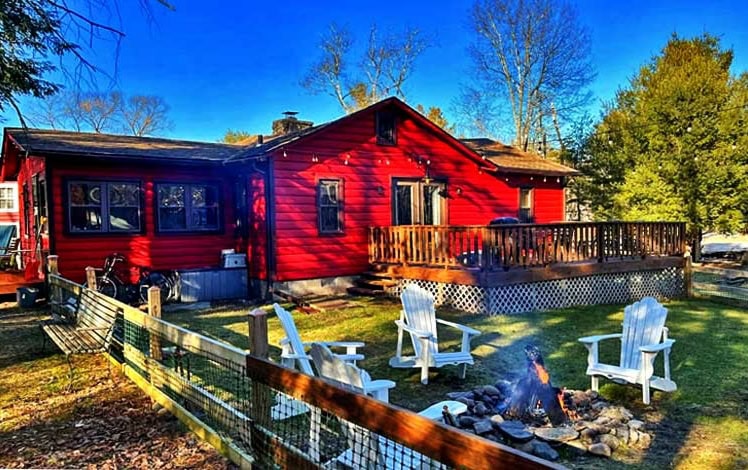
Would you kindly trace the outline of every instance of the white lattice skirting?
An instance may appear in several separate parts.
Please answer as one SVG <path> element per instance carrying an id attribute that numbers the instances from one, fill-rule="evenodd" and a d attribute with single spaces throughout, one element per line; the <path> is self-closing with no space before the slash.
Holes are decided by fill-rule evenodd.
<path id="1" fill-rule="evenodd" d="M 659 299 L 676 298 L 684 295 L 684 280 L 683 269 L 674 267 L 660 270 L 637 271 L 624 273 L 603 274 L 549 281 L 493 287 L 484 287 L 444 283 L 432 281 L 403 279 L 395 286 L 388 289 L 388 295 L 397 296 L 406 285 L 414 283 L 430 291 L 435 297 L 437 305 L 447 305 L 470 313 L 489 314 L 513 314 L 571 307 L 573 306 L 632 302 L 646 296 L 652 296 Z"/>

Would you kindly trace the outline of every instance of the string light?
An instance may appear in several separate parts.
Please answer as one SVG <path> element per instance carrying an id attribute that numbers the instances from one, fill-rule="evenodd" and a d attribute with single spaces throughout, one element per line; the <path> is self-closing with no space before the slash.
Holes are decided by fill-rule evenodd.
<path id="1" fill-rule="evenodd" d="M 287 153 L 285 149 L 283 151 L 283 158 L 287 158 Z"/>
<path id="2" fill-rule="evenodd" d="M 547 180 L 547 178 L 545 177 L 543 177 L 543 182 L 546 182 Z"/>

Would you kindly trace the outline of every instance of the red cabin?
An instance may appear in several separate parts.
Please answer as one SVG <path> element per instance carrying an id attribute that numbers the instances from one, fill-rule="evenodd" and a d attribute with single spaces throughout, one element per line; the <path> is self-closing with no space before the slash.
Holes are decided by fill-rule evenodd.
<path id="1" fill-rule="evenodd" d="M 124 253 L 132 265 L 180 272 L 182 284 L 199 283 L 204 290 L 193 298 L 220 298 L 229 292 L 216 293 L 223 281 L 221 250 L 232 249 L 247 256 L 247 266 L 236 268 L 244 285 L 243 295 L 267 293 L 271 287 L 297 282 L 306 287 L 345 286 L 348 279 L 368 270 L 368 229 L 373 226 L 400 225 L 483 225 L 500 216 L 540 223 L 564 220 L 564 183 L 574 170 L 487 139 L 458 140 L 394 97 L 337 120 L 316 126 L 290 115 L 273 123 L 273 136 L 259 138 L 249 146 L 31 129 L 6 129 L 3 136 L 2 181 L 16 181 L 22 192 L 20 227 L 27 262 L 47 252 L 59 255 L 60 272 L 68 277 L 82 281 L 85 266 L 101 266 L 104 258 L 112 252 Z"/>

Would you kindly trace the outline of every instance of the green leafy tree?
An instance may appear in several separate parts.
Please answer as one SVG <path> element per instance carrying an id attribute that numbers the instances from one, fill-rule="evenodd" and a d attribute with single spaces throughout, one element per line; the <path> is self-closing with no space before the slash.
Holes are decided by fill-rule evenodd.
<path id="1" fill-rule="evenodd" d="M 673 36 L 661 53 L 640 69 L 627 88 L 620 90 L 586 145 L 588 157 L 578 166 L 588 176 L 586 194 L 597 218 L 610 218 L 676 221 L 685 220 L 692 238 L 698 241 L 704 231 L 732 232 L 746 228 L 748 216 L 748 75 L 733 76 L 730 72 L 734 52 L 722 48 L 718 39 L 706 34 L 691 40 Z"/>

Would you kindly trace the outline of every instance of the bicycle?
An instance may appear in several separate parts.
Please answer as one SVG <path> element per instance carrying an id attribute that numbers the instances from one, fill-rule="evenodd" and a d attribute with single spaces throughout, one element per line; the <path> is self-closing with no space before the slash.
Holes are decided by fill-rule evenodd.
<path id="1" fill-rule="evenodd" d="M 175 294 L 174 284 L 169 277 L 160 272 L 151 270 L 143 267 L 139 267 L 140 274 L 138 283 L 134 284 L 124 281 L 118 271 L 117 266 L 126 263 L 126 258 L 118 253 L 113 253 L 105 258 L 104 265 L 96 279 L 98 292 L 113 298 L 130 303 L 136 298 L 143 303 L 147 302 L 149 288 L 155 286 L 161 289 L 161 301 L 165 302 L 174 298 Z"/>

